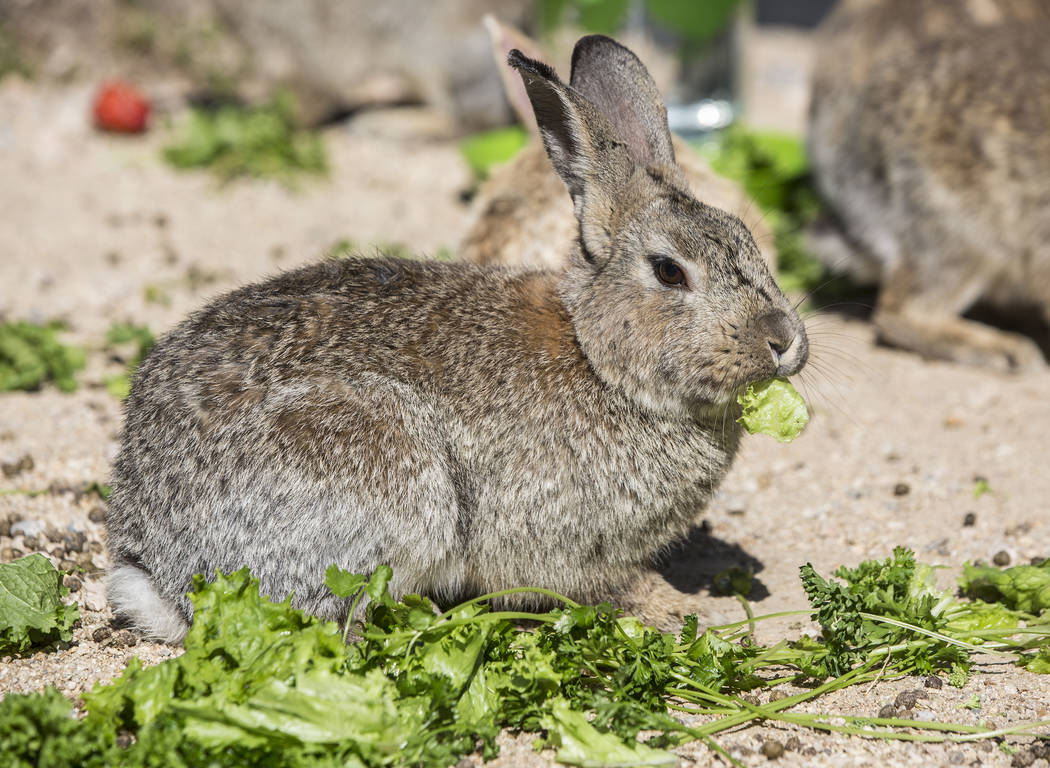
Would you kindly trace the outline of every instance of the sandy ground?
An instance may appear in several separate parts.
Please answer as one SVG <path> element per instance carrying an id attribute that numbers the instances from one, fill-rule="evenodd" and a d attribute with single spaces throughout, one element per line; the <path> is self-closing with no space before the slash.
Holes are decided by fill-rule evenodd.
<path id="1" fill-rule="evenodd" d="M 162 332 L 209 297 L 261 276 L 316 259 L 335 242 L 346 238 L 362 246 L 395 242 L 427 254 L 455 245 L 468 222 L 461 195 L 471 178 L 454 145 L 417 139 L 392 141 L 332 128 L 326 137 L 332 168 L 330 180 L 305 183 L 295 192 L 269 182 L 238 182 L 222 187 L 204 173 L 176 173 L 159 160 L 163 129 L 141 140 L 99 137 L 87 127 L 87 90 L 44 91 L 9 79 L 0 87 L 0 314 L 9 318 L 62 319 L 70 324 L 69 340 L 90 349 L 82 388 L 68 396 L 54 390 L 0 395 L 0 463 L 8 465 L 0 489 L 47 490 L 39 495 L 0 494 L 0 520 L 16 521 L 16 536 L 0 536 L 0 557 L 8 560 L 36 547 L 84 568 L 75 595 L 84 618 L 70 647 L 21 659 L 0 658 L 0 692 L 38 690 L 51 683 L 70 696 L 116 675 L 133 654 L 155 662 L 179 652 L 111 629 L 98 578 L 107 563 L 100 522 L 102 502 L 84 487 L 107 478 L 121 423 L 120 405 L 102 386 L 103 378 L 121 367 L 101 345 L 109 324 L 130 319 Z M 764 438 L 748 438 L 728 479 L 688 541 L 634 589 L 644 617 L 668 627 L 690 611 L 712 624 L 743 617 L 736 600 L 711 595 L 711 576 L 733 564 L 755 569 L 754 610 L 761 613 L 805 607 L 796 569 L 809 560 L 822 571 L 871 557 L 886 557 L 897 543 L 910 546 L 925 560 L 943 564 L 946 585 L 966 560 L 1006 553 L 1014 564 L 1050 554 L 1050 473 L 1045 472 L 1049 374 L 1009 377 L 936 363 L 874 346 L 869 325 L 828 313 L 809 319 L 814 359 L 800 380 L 815 413 L 805 437 L 786 447 Z M 922 679 L 907 679 L 839 692 L 808 709 L 871 716 L 903 691 L 920 687 L 929 694 L 911 712 L 940 721 L 1009 723 L 1050 717 L 1050 679 L 989 663 L 963 690 L 924 688 Z M 763 764 L 762 744 L 772 738 L 789 747 L 778 763 L 801 766 L 1048 765 L 1045 760 L 1011 756 L 993 745 L 926 745 L 869 741 L 777 727 L 753 727 L 721 736 L 721 744 L 750 765 Z M 498 766 L 546 764 L 552 755 L 532 753 L 530 737 L 507 737 Z M 813 627 L 804 619 L 762 623 L 760 639 L 772 641 Z M 705 748 L 694 744 L 680 750 L 683 765 L 719 763 Z M 976 477 L 985 477 L 993 492 L 974 499 Z M 981 710 L 958 708 L 977 693 Z M 27 542 L 24 523 L 45 531 Z M 16 469 L 23 455 L 32 457 L 32 468 Z"/>

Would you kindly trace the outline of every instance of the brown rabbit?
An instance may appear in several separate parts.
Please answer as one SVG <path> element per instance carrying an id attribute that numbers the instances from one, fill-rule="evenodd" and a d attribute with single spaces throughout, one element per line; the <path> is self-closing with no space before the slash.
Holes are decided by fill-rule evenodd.
<path id="1" fill-rule="evenodd" d="M 845 0 L 822 26 L 817 44 L 809 145 L 815 179 L 853 248 L 853 271 L 882 282 L 875 319 L 881 340 L 931 357 L 1009 370 L 1043 368 L 1043 357 L 1033 340 L 960 317 L 978 301 L 1015 312 L 1035 312 L 1050 320 L 1050 113 L 1050 7 L 1035 0 L 985 0 L 960 3 L 953 0 Z"/>
<path id="2" fill-rule="evenodd" d="M 565 266 L 568 252 L 578 227 L 563 183 L 553 171 L 538 136 L 538 130 L 531 106 L 519 80 L 504 77 L 505 91 L 522 124 L 538 137 L 508 163 L 496 168 L 481 187 L 472 204 L 472 221 L 459 249 L 462 258 L 478 264 L 516 266 L 556 269 Z M 776 263 L 772 233 L 762 219 L 760 209 L 738 184 L 715 173 L 703 158 L 682 139 L 672 134 L 672 144 L 677 164 L 694 196 L 708 205 L 746 216 L 756 241 L 771 267 Z M 502 74 L 507 75 L 503 59 L 512 47 L 519 48 L 535 58 L 541 58 L 538 45 L 513 27 L 488 16 L 485 21 Z M 634 94 L 625 93 L 623 98 L 630 99 Z"/>
<path id="3" fill-rule="evenodd" d="M 157 345 L 135 375 L 107 519 L 113 561 L 108 593 L 115 610 L 153 637 L 181 639 L 193 610 L 185 595 L 193 575 L 250 566 L 268 595 L 294 594 L 293 605 L 329 618 L 346 619 L 347 604 L 326 591 L 322 575 L 330 563 L 362 573 L 384 563 L 393 566 L 395 592 L 422 592 L 439 599 L 521 585 L 544 586 L 587 601 L 608 595 L 635 575 L 657 551 L 684 532 L 724 476 L 739 444 L 735 394 L 747 382 L 796 373 L 808 359 L 804 326 L 769 274 L 749 232 L 738 219 L 694 200 L 677 169 L 662 103 L 642 64 L 626 49 L 604 36 L 580 39 L 573 57 L 573 87 L 563 84 L 551 68 L 514 51 L 509 59 L 525 81 L 551 161 L 571 193 L 580 228 L 565 271 L 556 273 L 384 258 L 328 261 L 233 291 L 190 317 Z M 630 110 L 612 109 L 630 92 Z"/>

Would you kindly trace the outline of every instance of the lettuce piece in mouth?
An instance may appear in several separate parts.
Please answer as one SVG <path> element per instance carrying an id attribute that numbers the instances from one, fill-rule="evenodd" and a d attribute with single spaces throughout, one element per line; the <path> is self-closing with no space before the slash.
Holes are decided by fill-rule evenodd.
<path id="1" fill-rule="evenodd" d="M 743 408 L 742 416 L 738 420 L 750 434 L 762 433 L 770 435 L 780 442 L 791 442 L 801 433 L 808 422 L 809 416 L 805 401 L 786 378 L 774 378 L 761 382 L 749 384 L 744 393 L 738 396 L 737 401 Z"/>

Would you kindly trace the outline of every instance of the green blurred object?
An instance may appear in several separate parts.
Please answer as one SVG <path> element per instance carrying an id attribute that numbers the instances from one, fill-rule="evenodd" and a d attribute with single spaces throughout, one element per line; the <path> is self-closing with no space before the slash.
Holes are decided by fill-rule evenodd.
<path id="1" fill-rule="evenodd" d="M 294 107 L 290 95 L 279 95 L 266 105 L 254 108 L 224 106 L 215 111 L 193 109 L 174 142 L 163 150 L 165 159 L 177 168 L 208 167 L 225 180 L 241 176 L 270 177 L 289 182 L 298 173 L 323 174 L 328 168 L 323 144 L 317 133 L 297 129 L 294 124 Z"/>
<path id="2" fill-rule="evenodd" d="M 131 382 L 135 371 L 155 344 L 154 336 L 148 327 L 126 323 L 112 325 L 107 332 L 106 341 L 107 348 L 111 349 L 124 344 L 134 343 L 134 348 L 128 358 L 126 368 L 124 372 L 106 378 L 104 382 L 107 390 L 111 395 L 121 400 L 125 399 L 130 392 Z"/>
<path id="3" fill-rule="evenodd" d="M 60 323 L 54 322 L 44 325 L 27 322 L 9 322 L 0 324 L 0 392 L 16 390 L 37 390 L 47 381 L 52 381 L 62 392 L 71 392 L 78 388 L 73 373 L 84 367 L 85 357 L 81 350 L 64 345 L 58 341 L 57 334 L 65 327 Z"/>
<path id="4" fill-rule="evenodd" d="M 676 33 L 682 40 L 695 43 L 703 43 L 712 39 L 729 24 L 741 0 L 645 0 L 643 4 L 645 14 L 660 25 Z M 628 0 L 540 0 L 536 9 L 537 26 L 542 34 L 548 34 L 562 24 L 573 24 L 588 32 L 612 35 L 622 30 L 626 23 L 632 3 Z"/>
<path id="5" fill-rule="evenodd" d="M 493 167 L 509 161 L 527 144 L 529 137 L 527 131 L 520 126 L 509 126 L 475 134 L 462 140 L 460 147 L 465 158 L 477 178 L 482 179 L 487 178 Z"/>
<path id="6" fill-rule="evenodd" d="M 706 42 L 713 38 L 730 23 L 737 8 L 740 4 L 740 0 L 654 0 L 647 0 L 645 4 L 648 14 L 655 20 L 677 33 L 683 38 L 692 42 Z"/>
<path id="7" fill-rule="evenodd" d="M 623 28 L 630 4 L 629 0 L 540 0 L 536 9 L 538 28 L 542 34 L 549 34 L 557 27 L 568 22 L 574 23 L 587 32 L 611 35 Z"/>
<path id="8" fill-rule="evenodd" d="M 778 256 L 777 278 L 782 290 L 792 293 L 820 294 L 820 299 L 836 299 L 857 294 L 862 291 L 845 277 L 835 276 L 806 248 L 802 232 L 824 214 L 823 204 L 812 185 L 805 148 L 801 139 L 779 133 L 756 131 L 734 126 L 716 137 L 694 144 L 717 173 L 739 182 L 762 209 L 763 216 L 773 230 Z"/>

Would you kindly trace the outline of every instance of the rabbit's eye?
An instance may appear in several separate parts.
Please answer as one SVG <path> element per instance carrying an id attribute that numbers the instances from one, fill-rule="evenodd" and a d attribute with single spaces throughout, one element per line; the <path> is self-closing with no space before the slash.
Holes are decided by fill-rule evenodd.
<path id="1" fill-rule="evenodd" d="M 684 270 L 670 258 L 656 258 L 652 260 L 654 272 L 658 280 L 665 285 L 675 287 L 686 287 L 686 276 Z"/>

